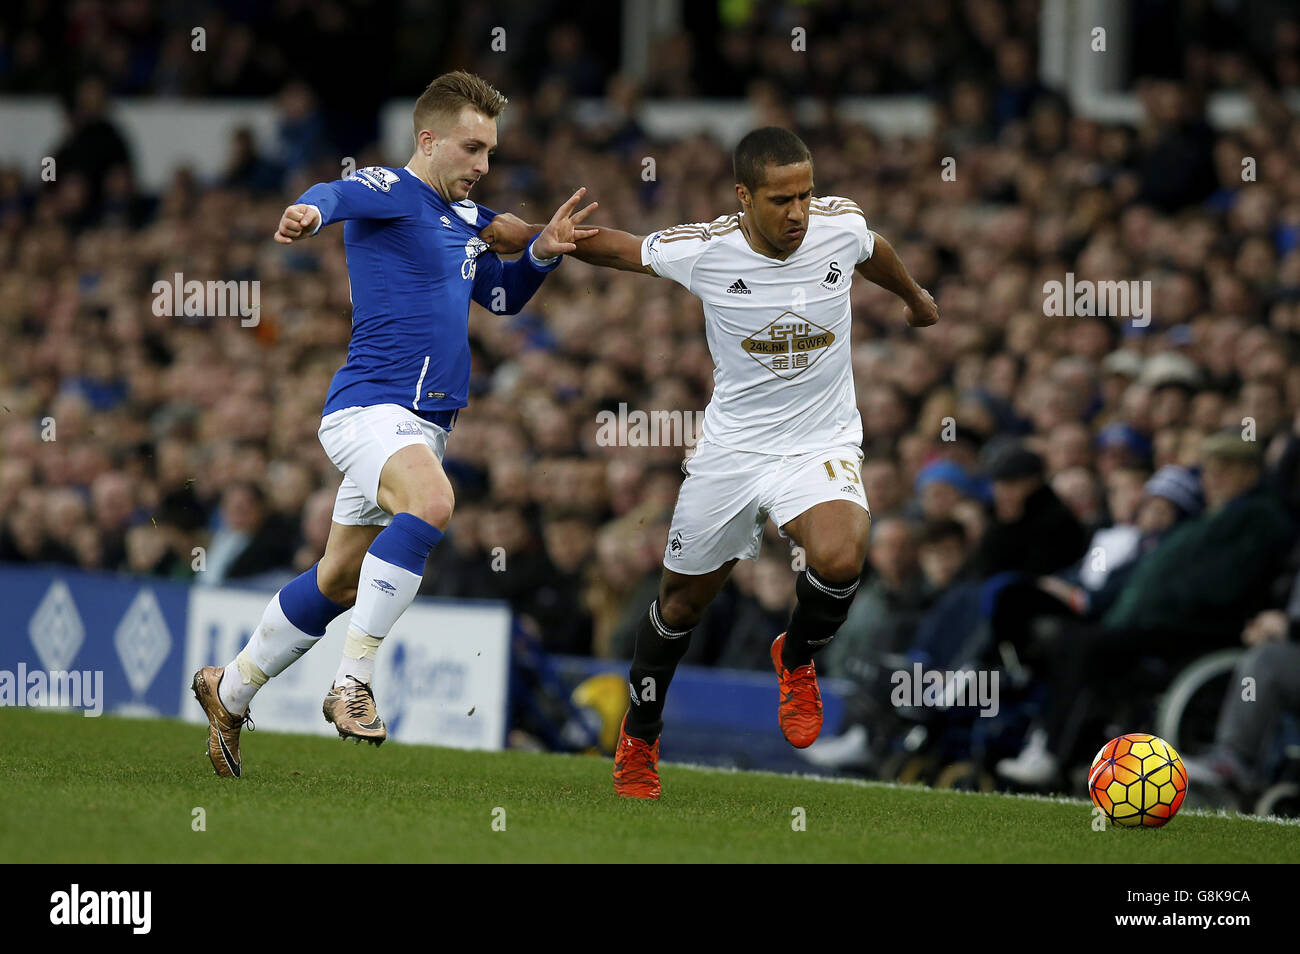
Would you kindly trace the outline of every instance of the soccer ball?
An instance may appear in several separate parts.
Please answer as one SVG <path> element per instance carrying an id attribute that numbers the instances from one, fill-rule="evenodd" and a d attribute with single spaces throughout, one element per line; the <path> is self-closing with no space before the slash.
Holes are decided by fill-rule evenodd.
<path id="1" fill-rule="evenodd" d="M 1130 733 L 1109 741 L 1097 754 L 1089 771 L 1088 788 L 1093 803 L 1116 825 L 1124 827 L 1162 827 L 1175 815 L 1184 800 L 1187 788 L 1187 772 L 1179 755 L 1167 742 L 1153 735 L 1142 733 Z"/>

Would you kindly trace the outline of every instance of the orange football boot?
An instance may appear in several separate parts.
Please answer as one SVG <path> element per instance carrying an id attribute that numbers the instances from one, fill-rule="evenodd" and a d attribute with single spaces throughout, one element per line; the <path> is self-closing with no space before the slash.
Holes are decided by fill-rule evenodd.
<path id="1" fill-rule="evenodd" d="M 786 634 L 782 633 L 772 642 L 771 657 L 779 679 L 780 699 L 778 710 L 778 720 L 784 736 L 791 745 L 797 748 L 806 748 L 817 739 L 823 722 L 823 707 L 813 662 L 790 671 L 784 668 L 782 660 L 782 650 Z"/>
<path id="2" fill-rule="evenodd" d="M 648 799 L 659 799 L 661 790 L 657 766 L 659 756 L 659 739 L 652 744 L 626 734 L 626 714 L 621 725 L 615 756 L 613 776 L 615 790 L 618 795 L 624 797 Z"/>

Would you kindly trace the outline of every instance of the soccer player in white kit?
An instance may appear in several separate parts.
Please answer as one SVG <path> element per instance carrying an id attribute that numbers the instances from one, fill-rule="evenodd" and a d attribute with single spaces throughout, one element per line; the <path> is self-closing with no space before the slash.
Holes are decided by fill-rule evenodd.
<path id="1" fill-rule="evenodd" d="M 849 612 L 866 555 L 871 516 L 859 475 L 863 434 L 852 374 L 850 288 L 854 271 L 903 298 L 912 327 L 930 326 L 939 319 L 933 297 L 913 280 L 889 243 L 871 230 L 861 209 L 847 198 L 813 198 L 813 164 L 807 145 L 789 130 L 768 126 L 747 134 L 735 148 L 734 165 L 741 211 L 706 223 L 679 225 L 642 237 L 606 228 L 579 244 L 574 256 L 590 263 L 670 278 L 697 295 L 703 303 L 708 344 L 716 366 L 714 394 L 705 411 L 703 435 L 689 461 L 671 522 L 659 593 L 638 630 L 630 678 L 631 705 L 622 725 L 614 767 L 615 790 L 625 797 L 659 798 L 658 744 L 667 689 L 693 629 L 739 559 L 757 558 L 764 525 L 769 518 L 806 553 L 806 567 L 797 577 L 797 604 L 786 631 L 775 638 L 770 654 L 780 682 L 779 725 L 790 744 L 803 749 L 817 739 L 823 712 L 812 656 L 831 640 Z"/>

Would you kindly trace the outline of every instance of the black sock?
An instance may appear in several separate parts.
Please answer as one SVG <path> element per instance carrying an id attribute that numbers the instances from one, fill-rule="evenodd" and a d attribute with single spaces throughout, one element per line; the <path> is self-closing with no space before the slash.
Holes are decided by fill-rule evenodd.
<path id="1" fill-rule="evenodd" d="M 806 665 L 812 660 L 814 654 L 829 642 L 846 618 L 858 586 L 858 579 L 840 583 L 824 581 L 809 568 L 799 574 L 796 585 L 797 603 L 787 630 L 782 653 L 782 664 L 790 670 Z"/>
<path id="2" fill-rule="evenodd" d="M 664 624 L 655 600 L 642 620 L 637 632 L 634 657 L 629 676 L 632 703 L 627 714 L 626 730 L 629 735 L 653 743 L 658 737 L 663 727 L 662 714 L 668 688 L 676 668 L 688 649 L 691 629 L 672 630 Z"/>

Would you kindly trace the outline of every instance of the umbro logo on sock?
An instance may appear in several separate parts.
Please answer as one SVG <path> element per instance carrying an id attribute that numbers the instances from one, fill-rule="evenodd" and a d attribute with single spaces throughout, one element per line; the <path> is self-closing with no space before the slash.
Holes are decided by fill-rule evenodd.
<path id="1" fill-rule="evenodd" d="M 751 290 L 746 286 L 742 279 L 737 279 L 726 291 L 730 294 L 751 294 Z"/>
<path id="2" fill-rule="evenodd" d="M 393 595 L 396 591 L 396 587 L 387 581 L 380 579 L 372 580 L 372 586 L 389 595 Z"/>

